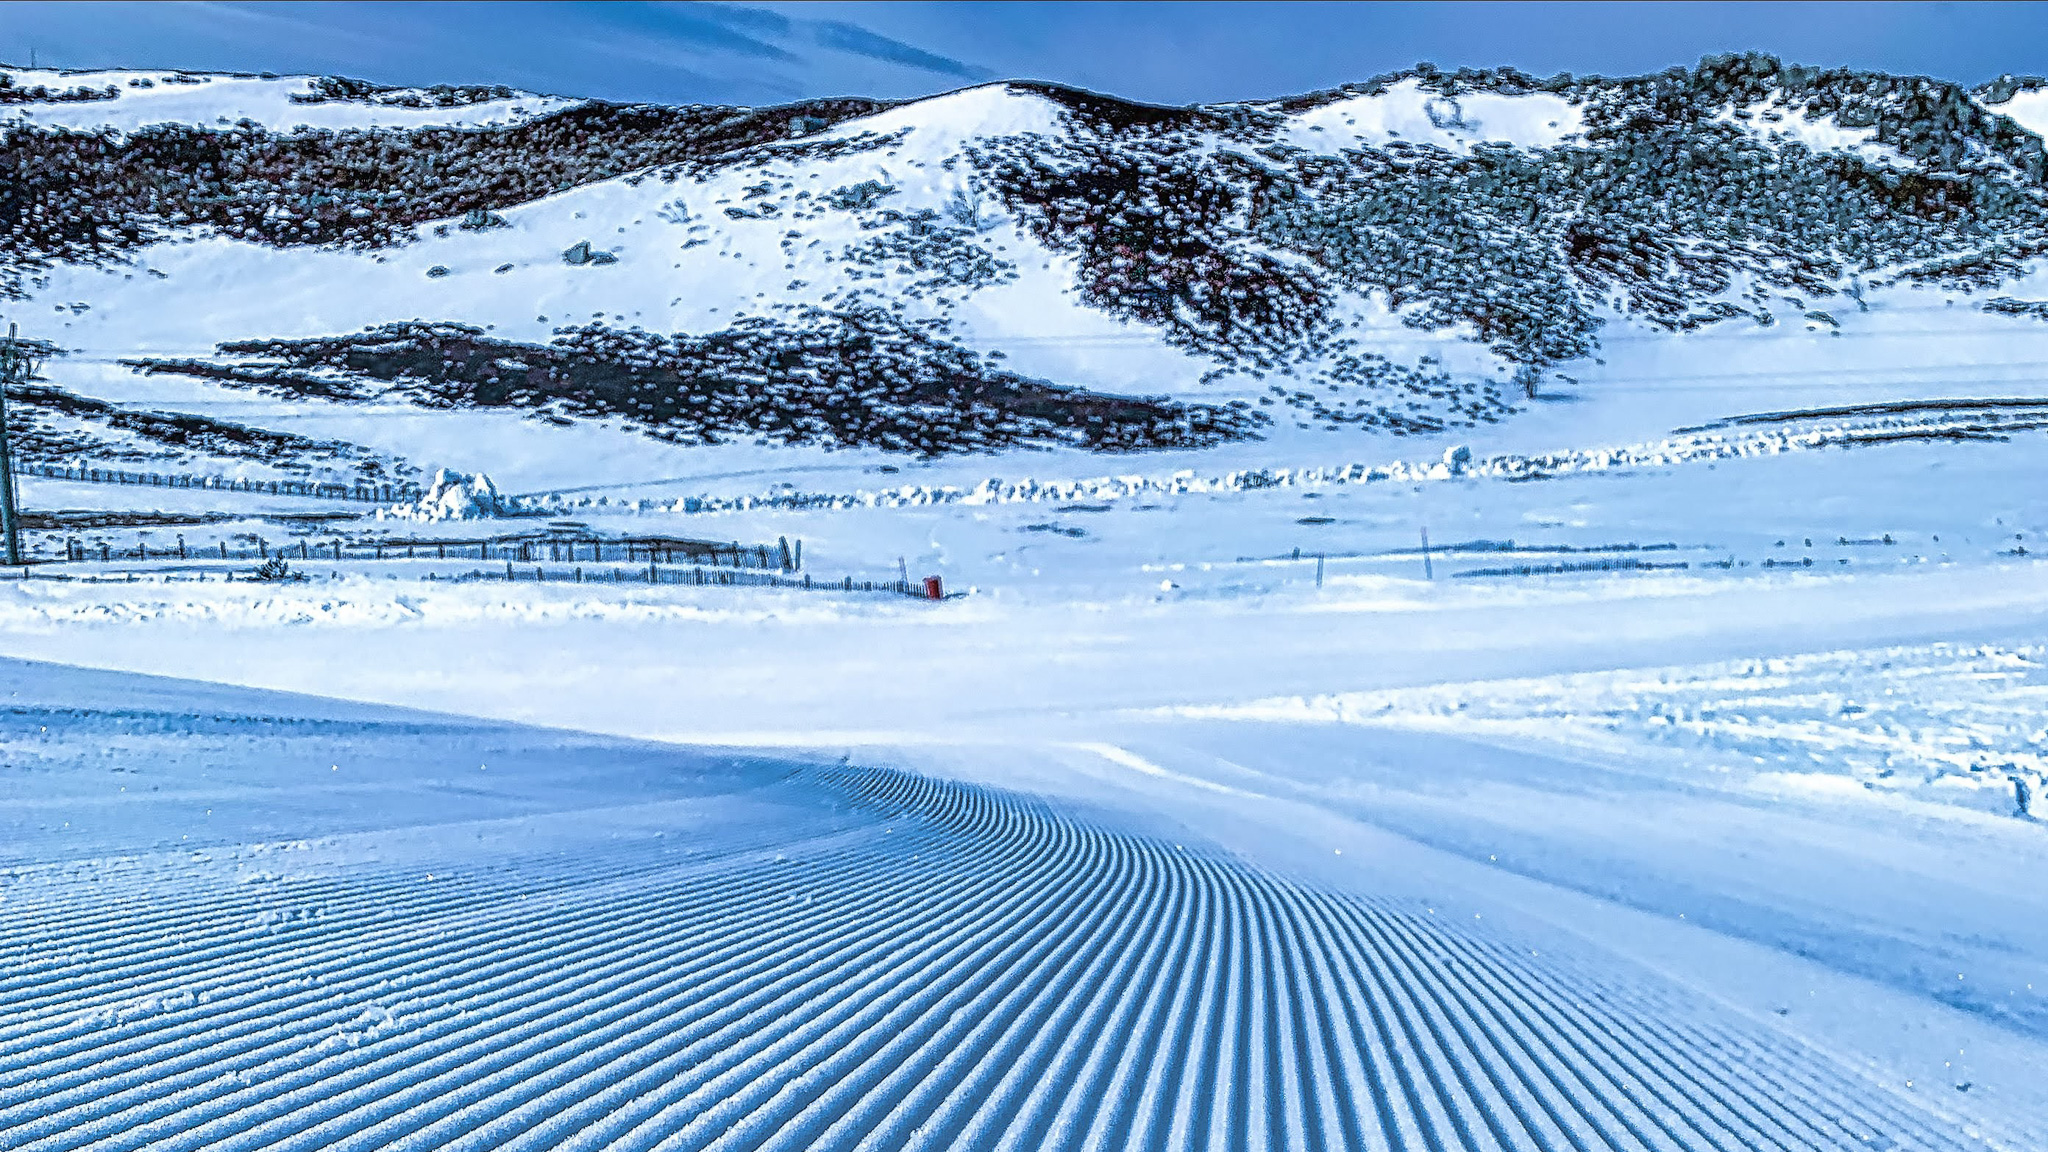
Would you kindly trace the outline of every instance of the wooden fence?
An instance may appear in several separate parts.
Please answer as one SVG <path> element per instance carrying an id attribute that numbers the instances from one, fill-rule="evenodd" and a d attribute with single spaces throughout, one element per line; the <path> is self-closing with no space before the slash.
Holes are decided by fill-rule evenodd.
<path id="1" fill-rule="evenodd" d="M 849 576 L 834 580 L 752 569 L 663 567 L 655 562 L 629 568 L 574 565 L 550 569 L 544 565 L 530 566 L 507 561 L 503 569 L 475 569 L 464 573 L 426 575 L 427 581 L 460 583 L 486 581 L 619 585 L 635 584 L 708 587 L 771 587 L 809 591 L 892 594 L 921 599 L 931 598 L 926 587 L 901 580 L 884 581 L 856 580 Z M 238 576 L 233 570 L 202 569 L 68 573 L 51 571 L 51 561 L 45 561 L 12 569 L 0 568 L 0 579 L 131 584 L 142 578 L 166 581 L 292 583 L 306 579 L 305 574 L 288 572 L 268 578 L 249 571 Z M 193 559 L 207 559 L 211 552 Z"/>
<path id="2" fill-rule="evenodd" d="M 456 581 L 522 581 L 591 584 L 645 583 L 650 585 L 717 586 L 765 586 L 806 590 L 896 594 L 925 599 L 924 589 L 905 580 L 877 581 L 854 580 L 850 575 L 836 580 L 758 570 L 664 567 L 651 563 L 637 569 L 583 567 L 557 568 L 551 571 L 541 564 L 529 567 L 508 562 L 503 570 L 478 570 L 450 577 L 429 577 L 433 579 Z"/>
<path id="3" fill-rule="evenodd" d="M 105 543 L 92 547 L 67 539 L 62 557 L 31 557 L 31 562 L 254 560 L 390 561 L 411 559 L 501 561 L 509 563 L 688 564 L 718 569 L 796 571 L 802 567 L 801 543 L 780 539 L 772 546 L 659 537 L 609 538 L 552 534 L 469 539 L 387 539 L 352 543 L 337 537 L 322 541 L 305 538 L 275 544 L 259 537 L 236 547 L 224 540 L 212 545 L 188 546 L 181 535 L 173 546 L 152 547 L 143 541 L 121 549 Z"/>
<path id="4" fill-rule="evenodd" d="M 422 490 L 412 483 L 349 484 L 281 479 L 260 480 L 172 473 L 136 472 L 98 467 L 16 463 L 14 470 L 17 475 L 76 482 L 133 485 L 387 504 L 418 499 Z"/>

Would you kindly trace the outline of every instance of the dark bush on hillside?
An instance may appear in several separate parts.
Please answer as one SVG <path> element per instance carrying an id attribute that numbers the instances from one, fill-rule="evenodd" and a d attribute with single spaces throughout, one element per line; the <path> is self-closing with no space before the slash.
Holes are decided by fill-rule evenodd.
<path id="1" fill-rule="evenodd" d="M 651 436 L 686 444 L 753 438 L 770 443 L 875 448 L 927 456 L 1029 445 L 1068 445 L 1108 451 L 1195 447 L 1253 435 L 1265 418 L 1241 409 L 1106 395 L 1052 385 L 992 368 L 976 354 L 880 311 L 838 313 L 810 310 L 791 323 L 754 317 L 707 336 L 670 336 L 592 326 L 562 330 L 548 346 L 498 340 L 460 324 L 397 324 L 343 337 L 230 343 L 221 352 L 266 361 L 255 365 L 196 361 L 134 361 L 141 368 L 202 376 L 279 393 L 303 383 L 306 394 L 334 397 L 350 379 L 354 396 L 396 395 L 432 408 L 504 407 L 531 410 L 553 420 L 624 417 Z"/>

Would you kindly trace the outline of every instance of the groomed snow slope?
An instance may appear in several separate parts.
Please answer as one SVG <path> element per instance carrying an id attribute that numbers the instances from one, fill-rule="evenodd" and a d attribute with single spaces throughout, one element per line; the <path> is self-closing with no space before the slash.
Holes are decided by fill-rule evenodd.
<path id="1" fill-rule="evenodd" d="M 1582 946 L 1559 949 L 1431 906 L 1282 878 L 1183 835 L 1164 836 L 1104 810 L 1082 814 L 1012 793 L 856 764 L 684 751 L 19 664 L 7 666 L 11 760 L 0 1012 L 0 1142 L 13 1149 L 580 1148 L 837 1148 L 1968 1149 L 1993 1147 L 1900 1090 L 1682 987 Z"/>

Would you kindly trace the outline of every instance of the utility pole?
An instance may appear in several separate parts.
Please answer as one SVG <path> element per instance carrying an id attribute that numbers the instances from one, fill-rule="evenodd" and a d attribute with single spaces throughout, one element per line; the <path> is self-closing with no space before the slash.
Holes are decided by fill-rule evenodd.
<path id="1" fill-rule="evenodd" d="M 10 447 L 5 394 L 8 387 L 25 384 L 33 373 L 35 366 L 29 349 L 19 339 L 16 325 L 10 324 L 7 339 L 0 347 L 0 537 L 4 537 L 4 564 L 17 567 L 24 563 L 20 545 L 19 516 L 14 470 Z"/>

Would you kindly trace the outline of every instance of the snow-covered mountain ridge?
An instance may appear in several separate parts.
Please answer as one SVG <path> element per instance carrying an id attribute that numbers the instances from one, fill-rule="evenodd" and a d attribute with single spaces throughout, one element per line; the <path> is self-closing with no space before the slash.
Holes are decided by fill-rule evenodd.
<path id="1" fill-rule="evenodd" d="M 2001 292 L 2000 324 L 2024 326 L 2028 271 L 2048 249 L 2044 83 L 2007 77 L 1973 92 L 1933 79 L 1790 66 L 1753 54 L 1627 79 L 1418 69 L 1300 98 L 1179 109 L 1152 107 L 1044 84 L 996 84 L 903 104 L 844 98 L 773 108 L 627 106 L 476 87 L 389 89 L 333 78 L 9 71 L 0 91 L 0 148 L 19 177 L 0 190 L 0 287 L 27 317 L 60 315 L 53 338 L 77 357 L 318 404 L 375 402 L 546 411 L 556 420 L 608 421 L 678 445 L 745 441 L 937 455 L 1035 445 L 1105 450 L 1188 448 L 1287 431 L 1429 433 L 1496 423 L 1601 363 L 1615 342 L 1784 325 L 1818 337 L 1912 287 Z M 473 333 L 500 354 L 399 365 L 387 352 L 396 331 Z M 104 400 L 145 391 L 124 371 L 97 384 Z M 324 351 L 315 371 L 289 342 L 310 340 Z"/>

